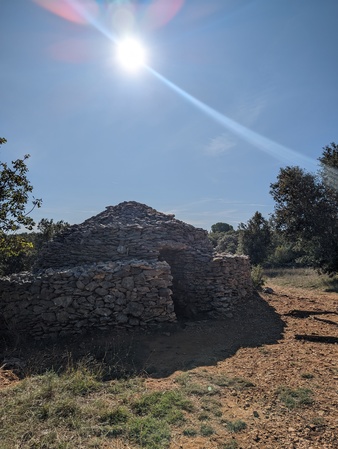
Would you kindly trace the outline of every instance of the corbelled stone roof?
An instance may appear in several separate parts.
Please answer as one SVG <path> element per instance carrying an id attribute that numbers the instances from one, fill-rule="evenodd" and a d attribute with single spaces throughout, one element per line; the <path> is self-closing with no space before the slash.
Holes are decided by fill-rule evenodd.
<path id="1" fill-rule="evenodd" d="M 58 236 L 44 248 L 37 263 L 37 268 L 45 268 L 68 267 L 102 261 L 129 260 L 133 259 L 144 260 L 151 260 L 158 259 L 161 249 L 186 250 L 191 253 L 202 254 L 209 258 L 212 256 L 212 246 L 207 236 L 207 231 L 200 229 L 176 219 L 174 215 L 161 213 L 146 205 L 135 202 L 124 202 L 114 206 L 110 206 L 104 211 L 88 219 L 81 224 L 72 226 Z"/>
<path id="2" fill-rule="evenodd" d="M 115 206 L 107 206 L 105 210 L 97 215 L 90 218 L 85 221 L 82 226 L 89 226 L 93 224 L 112 225 L 118 226 L 123 225 L 139 224 L 143 225 L 145 224 L 173 221 L 178 221 L 173 214 L 165 214 L 157 211 L 149 206 L 133 201 L 123 202 Z"/>

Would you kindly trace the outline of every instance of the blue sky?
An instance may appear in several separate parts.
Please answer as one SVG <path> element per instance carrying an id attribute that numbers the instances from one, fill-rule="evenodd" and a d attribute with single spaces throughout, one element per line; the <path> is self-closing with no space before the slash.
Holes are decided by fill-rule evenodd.
<path id="1" fill-rule="evenodd" d="M 338 140 L 338 26 L 338 2 L 334 0 L 153 0 L 136 1 L 104 0 L 0 0 L 0 135 L 9 141 L 1 150 L 1 160 L 11 160 L 30 152 L 29 177 L 34 187 L 34 196 L 43 198 L 43 207 L 32 214 L 37 221 L 44 217 L 78 223 L 103 210 L 106 206 L 129 200 L 139 201 L 206 230 L 214 223 L 221 221 L 236 225 L 247 221 L 258 209 L 267 219 L 274 209 L 268 186 L 276 180 L 280 167 L 293 164 L 314 171 L 323 146 Z M 127 73 L 115 60 L 116 43 L 125 32 L 137 35 L 147 47 L 149 66 L 136 73 Z"/>

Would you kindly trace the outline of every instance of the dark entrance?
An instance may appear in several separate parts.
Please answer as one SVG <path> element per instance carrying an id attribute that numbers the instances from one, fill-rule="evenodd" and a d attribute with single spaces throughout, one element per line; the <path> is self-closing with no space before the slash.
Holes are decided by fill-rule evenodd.
<path id="1" fill-rule="evenodd" d="M 165 261 L 170 265 L 173 278 L 172 283 L 173 284 L 171 288 L 173 292 L 172 298 L 177 319 L 188 318 L 192 316 L 191 309 L 189 302 L 189 284 L 188 279 L 189 277 L 187 268 L 189 267 L 189 261 L 184 250 L 163 249 L 160 250 L 159 259 L 161 261 Z"/>

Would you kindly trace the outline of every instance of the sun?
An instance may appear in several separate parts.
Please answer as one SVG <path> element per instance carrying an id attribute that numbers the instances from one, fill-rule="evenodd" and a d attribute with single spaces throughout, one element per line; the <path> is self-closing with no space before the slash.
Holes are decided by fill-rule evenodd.
<path id="1" fill-rule="evenodd" d="M 125 69 L 131 72 L 137 71 L 143 67 L 146 63 L 146 50 L 141 41 L 135 38 L 128 37 L 118 42 L 117 47 L 117 59 L 120 65 Z"/>

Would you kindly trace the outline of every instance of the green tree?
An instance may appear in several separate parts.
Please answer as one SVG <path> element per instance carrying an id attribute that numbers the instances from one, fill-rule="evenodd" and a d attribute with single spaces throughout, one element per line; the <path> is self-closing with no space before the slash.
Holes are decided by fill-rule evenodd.
<path id="1" fill-rule="evenodd" d="M 239 233 L 236 231 L 228 231 L 230 232 L 223 233 L 218 240 L 216 248 L 216 251 L 221 252 L 236 254 L 238 246 L 238 239 Z"/>
<path id="2" fill-rule="evenodd" d="M 285 267 L 289 266 L 302 265 L 302 258 L 306 253 L 300 249 L 295 247 L 295 244 L 287 240 L 281 233 L 277 232 L 275 228 L 272 228 L 271 235 L 271 242 L 270 249 L 267 261 L 265 265 L 275 267 Z"/>
<path id="3" fill-rule="evenodd" d="M 23 159 L 18 159 L 9 164 L 5 162 L 0 162 L 0 258 L 0 262 L 18 254 L 22 251 L 26 252 L 31 250 L 32 246 L 31 242 L 24 239 L 23 236 L 12 234 L 19 230 L 22 226 L 30 231 L 35 224 L 33 219 L 29 215 L 35 207 L 41 207 L 42 200 L 33 198 L 29 208 L 28 205 L 33 188 L 27 177 L 28 168 L 26 162 L 30 155 L 25 155 Z M 4 138 L 0 138 L 0 146 L 8 141 Z"/>
<path id="4" fill-rule="evenodd" d="M 32 269 L 38 255 L 45 243 L 49 242 L 58 234 L 70 226 L 68 223 L 62 220 L 55 222 L 51 219 L 44 218 L 37 224 L 37 232 L 33 232 L 7 235 L 7 251 L 0 251 L 0 274 L 5 275 L 22 271 L 27 271 Z"/>
<path id="5" fill-rule="evenodd" d="M 217 223 L 212 225 L 211 228 L 211 232 L 216 233 L 225 233 L 231 231 L 233 231 L 233 226 L 230 225 L 226 223 L 220 222 Z"/>
<path id="6" fill-rule="evenodd" d="M 224 237 L 226 234 L 235 232 L 233 226 L 230 225 L 226 223 L 220 222 L 217 223 L 212 225 L 211 227 L 211 231 L 208 235 L 211 242 L 214 248 L 218 247 L 218 246 L 220 242 Z"/>
<path id="7" fill-rule="evenodd" d="M 338 271 L 338 195 L 334 183 L 334 174 L 337 167 L 338 149 L 334 143 L 329 147 L 325 147 L 322 157 L 318 159 L 323 167 L 318 174 L 309 173 L 299 167 L 288 167 L 281 169 L 276 182 L 272 184 L 270 192 L 275 202 L 275 215 L 276 228 L 295 249 L 305 252 L 302 261 L 315 268 L 328 273 L 334 273 Z"/>
<path id="8" fill-rule="evenodd" d="M 51 241 L 56 235 L 60 233 L 64 230 L 68 228 L 70 224 L 62 220 L 58 221 L 54 223 L 54 219 L 48 219 L 44 218 L 42 219 L 41 219 L 37 226 L 37 228 L 39 232 L 37 235 L 42 244 L 45 242 Z"/>
<path id="9" fill-rule="evenodd" d="M 321 167 L 320 174 L 324 183 L 329 190 L 330 188 L 330 195 L 335 199 L 333 200 L 338 201 L 338 145 L 333 142 L 331 144 L 324 147 L 323 149 L 323 153 L 319 160 Z"/>
<path id="10" fill-rule="evenodd" d="M 245 224 L 241 223 L 239 226 L 239 241 L 238 252 L 249 256 L 252 264 L 257 265 L 263 263 L 267 258 L 271 241 L 271 233 L 269 223 L 262 215 L 260 212 L 256 211 L 252 218 Z"/>

